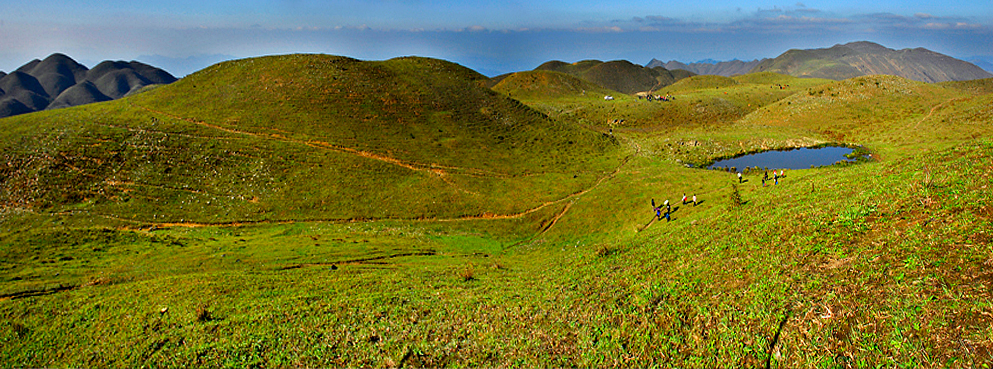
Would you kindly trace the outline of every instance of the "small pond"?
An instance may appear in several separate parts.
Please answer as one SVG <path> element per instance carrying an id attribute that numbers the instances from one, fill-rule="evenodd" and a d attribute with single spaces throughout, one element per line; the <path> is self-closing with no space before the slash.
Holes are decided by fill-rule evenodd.
<path id="1" fill-rule="evenodd" d="M 855 162 L 854 158 L 849 159 L 846 155 L 851 155 L 854 149 L 846 147 L 829 146 L 818 148 L 802 148 L 782 151 L 772 150 L 718 161 L 709 166 L 708 169 L 736 168 L 740 171 L 745 168 L 792 169 L 808 169 L 812 167 L 831 165 L 839 161 Z"/>

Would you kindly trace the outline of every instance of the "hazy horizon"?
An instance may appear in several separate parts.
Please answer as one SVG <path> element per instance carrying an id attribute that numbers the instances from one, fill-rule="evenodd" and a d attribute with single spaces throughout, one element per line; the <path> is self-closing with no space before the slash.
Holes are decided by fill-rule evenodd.
<path id="1" fill-rule="evenodd" d="M 0 71 L 9 72 L 30 61 L 56 53 L 65 54 L 88 66 L 103 60 L 138 60 L 162 68 L 179 77 L 222 60 L 287 53 L 326 53 L 374 61 L 409 55 L 439 58 L 455 62 L 489 75 L 531 69 L 551 59 L 571 62 L 588 59 L 625 60 L 644 65 L 652 59 L 690 63 L 702 60 L 749 60 L 775 57 L 790 49 L 824 48 L 855 41 L 871 41 L 893 49 L 920 47 L 961 59 L 979 56 L 993 60 L 988 40 L 993 39 L 993 7 L 975 3 L 953 3 L 877 1 L 870 4 L 851 1 L 773 3 L 760 1 L 741 1 L 730 5 L 710 0 L 676 4 L 647 2 L 613 3 L 588 1 L 554 2 L 441 1 L 433 2 L 391 0 L 357 1 L 229 1 L 197 2 L 181 0 L 168 2 L 82 1 L 67 4 L 48 0 L 9 4 L 0 18 Z"/>

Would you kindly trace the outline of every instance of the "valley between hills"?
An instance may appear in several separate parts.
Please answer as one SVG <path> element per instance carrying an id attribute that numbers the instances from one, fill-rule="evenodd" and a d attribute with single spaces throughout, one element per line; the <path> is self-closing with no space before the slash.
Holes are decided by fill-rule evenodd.
<path id="1" fill-rule="evenodd" d="M 417 57 L 364 61 L 339 56 L 293 54 L 222 62 L 168 84 L 146 86 L 115 100 L 0 118 L 0 362 L 4 366 L 51 367 L 448 367 L 564 366 L 757 367 L 981 367 L 993 362 L 993 206 L 990 202 L 993 168 L 993 79 L 926 83 L 889 75 L 865 75 L 837 80 L 761 72 L 726 77 L 649 69 L 622 63 L 546 63 L 543 68 L 491 78 L 449 61 Z M 787 172 L 776 184 L 762 185 L 763 169 L 746 171 L 741 181 L 726 171 L 700 169 L 715 160 L 761 151 L 826 145 L 857 147 L 870 159 Z M 608 86 L 594 81 L 609 70 L 632 70 L 638 82 Z M 652 205 L 667 200 L 672 204 L 669 221 L 657 218 Z M 680 202 L 682 195 L 697 195 L 698 204 Z"/>

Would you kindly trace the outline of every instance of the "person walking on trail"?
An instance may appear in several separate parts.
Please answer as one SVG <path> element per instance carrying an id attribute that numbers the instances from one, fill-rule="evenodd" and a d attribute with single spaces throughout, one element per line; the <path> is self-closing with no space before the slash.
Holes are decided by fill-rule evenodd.
<path id="1" fill-rule="evenodd" d="M 661 212 L 661 208 L 659 207 L 654 207 L 656 219 L 660 221 L 662 217 Z"/>
<path id="2" fill-rule="evenodd" d="M 687 197 L 684 192 L 682 196 L 682 204 L 685 205 L 687 201 Z"/>
<path id="3" fill-rule="evenodd" d="M 652 198 L 651 203 L 653 208 L 657 208 L 656 204 L 655 203 L 654 198 Z"/>
<path id="4" fill-rule="evenodd" d="M 739 182 L 739 184 L 742 183 L 742 173 L 740 172 L 738 172 L 737 175 Z"/>
<path id="5" fill-rule="evenodd" d="M 664 215 L 664 216 L 668 223 L 671 219 L 670 218 L 670 212 L 667 211 Z"/>
<path id="6" fill-rule="evenodd" d="M 697 197 L 694 193 L 692 197 L 693 206 L 695 207 L 697 204 Z"/>
<path id="7" fill-rule="evenodd" d="M 667 198 L 664 202 L 664 206 L 666 207 L 666 211 L 667 213 L 671 212 L 671 207 Z"/>

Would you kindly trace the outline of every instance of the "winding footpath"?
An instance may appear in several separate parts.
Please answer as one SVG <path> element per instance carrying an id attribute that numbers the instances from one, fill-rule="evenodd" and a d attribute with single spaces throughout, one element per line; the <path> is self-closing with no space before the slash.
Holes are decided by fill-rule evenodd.
<path id="1" fill-rule="evenodd" d="M 451 174 L 457 174 L 478 177 L 512 178 L 513 175 L 488 171 L 480 169 L 421 163 L 403 160 L 372 152 L 357 149 L 318 140 L 303 140 L 292 138 L 282 134 L 275 133 L 265 134 L 231 128 L 208 122 L 178 115 L 128 102 L 133 106 L 154 114 L 233 134 L 242 135 L 260 139 L 269 139 L 303 145 L 361 157 L 379 161 L 402 167 L 411 170 L 430 174 L 435 176 L 442 177 Z"/>
<path id="2" fill-rule="evenodd" d="M 614 177 L 625 167 L 632 157 L 640 153 L 641 148 L 636 146 L 636 152 L 624 158 L 612 172 L 601 177 L 588 187 L 555 200 L 547 201 L 520 212 L 508 214 L 500 214 L 486 213 L 447 218 L 360 217 L 269 220 L 246 220 L 219 222 L 157 222 L 125 218 L 107 214 L 98 214 L 83 210 L 76 210 L 54 214 L 63 215 L 88 214 L 126 223 L 134 224 L 139 228 L 153 229 L 174 228 L 227 227 L 264 224 L 319 223 L 346 223 L 387 221 L 392 220 L 418 222 L 453 222 L 466 221 L 519 219 L 554 205 L 567 202 L 563 209 L 550 219 L 539 234 L 543 234 L 550 230 L 559 220 L 567 214 L 575 200 L 595 189 Z M 432 175 L 453 186 L 458 187 L 445 177 L 451 175 L 461 175 L 490 178 L 509 178 L 536 175 L 532 173 L 512 175 L 471 168 L 412 162 L 374 153 L 316 140 L 301 140 L 274 133 L 266 134 L 235 129 L 138 105 L 131 102 L 132 106 L 142 109 L 150 113 L 233 134 L 266 140 L 266 139 L 292 143 L 358 156 L 399 166 L 407 169 Z"/>

